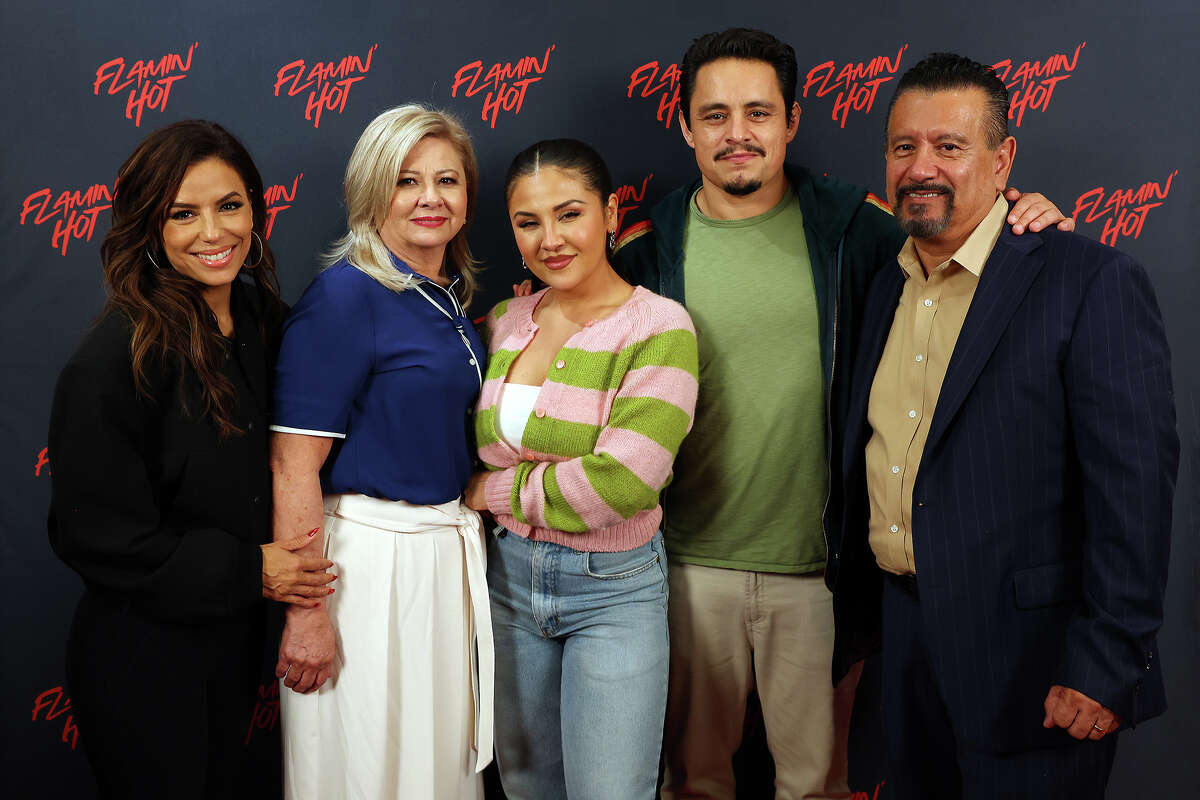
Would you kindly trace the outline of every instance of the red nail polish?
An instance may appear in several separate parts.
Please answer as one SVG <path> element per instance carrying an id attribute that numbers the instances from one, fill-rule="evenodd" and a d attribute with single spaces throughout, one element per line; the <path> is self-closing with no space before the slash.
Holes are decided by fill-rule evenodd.
<path id="1" fill-rule="evenodd" d="M 313 529 L 307 534 L 310 538 L 314 536 L 319 532 L 320 528 L 319 526 Z"/>

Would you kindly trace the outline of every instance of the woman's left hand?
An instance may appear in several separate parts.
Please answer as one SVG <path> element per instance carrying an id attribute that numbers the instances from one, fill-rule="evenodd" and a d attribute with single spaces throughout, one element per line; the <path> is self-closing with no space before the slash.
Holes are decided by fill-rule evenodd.
<path id="1" fill-rule="evenodd" d="M 477 511 L 488 511 L 485 492 L 486 481 L 491 472 L 486 471 L 479 471 L 472 474 L 464 491 L 464 503 L 470 508 Z"/>
<path id="2" fill-rule="evenodd" d="M 1074 231 L 1075 219 L 1066 216 L 1045 196 L 1035 192 L 1023 194 L 1017 189 L 1010 187 L 1004 191 L 1005 199 L 1014 204 L 1007 218 L 1008 223 L 1012 225 L 1013 233 L 1020 235 L 1027 229 L 1032 232 L 1037 232 L 1052 225 L 1063 231 Z"/>

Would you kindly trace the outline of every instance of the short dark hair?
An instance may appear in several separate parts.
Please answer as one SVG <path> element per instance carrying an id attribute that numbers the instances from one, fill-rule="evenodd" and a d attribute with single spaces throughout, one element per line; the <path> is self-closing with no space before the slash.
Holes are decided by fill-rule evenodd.
<path id="1" fill-rule="evenodd" d="M 552 167 L 577 172 L 586 186 L 598 194 L 602 205 L 606 203 L 615 190 L 609 171 L 603 159 L 596 150 L 589 145 L 576 139 L 562 138 L 540 141 L 526 148 L 516 155 L 510 165 L 504 183 L 506 200 L 510 198 L 517 179 L 532 174 L 542 167 Z"/>
<path id="2" fill-rule="evenodd" d="M 792 107 L 795 101 L 798 67 L 794 49 L 767 32 L 748 28 L 732 28 L 727 30 L 703 35 L 694 40 L 686 52 L 680 65 L 680 107 L 685 119 L 690 122 L 690 105 L 694 87 L 695 76 L 701 67 L 713 61 L 729 58 L 765 62 L 774 68 L 785 105 L 787 116 L 790 122 Z"/>
<path id="3" fill-rule="evenodd" d="M 890 101 L 885 122 L 885 140 L 887 135 L 892 111 L 899 97 L 907 90 L 918 90 L 929 92 L 977 87 L 985 93 L 988 116 L 983 122 L 988 147 L 994 150 L 1009 136 L 1008 119 L 1010 100 L 1008 90 L 1003 82 L 991 67 L 956 54 L 940 52 L 931 54 L 905 72 L 897 84 L 895 93 Z"/>

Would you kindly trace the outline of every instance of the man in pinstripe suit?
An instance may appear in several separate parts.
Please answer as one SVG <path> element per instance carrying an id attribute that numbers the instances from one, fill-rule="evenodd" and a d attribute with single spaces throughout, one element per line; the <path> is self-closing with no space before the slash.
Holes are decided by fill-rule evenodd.
<path id="1" fill-rule="evenodd" d="M 883 705 L 892 796 L 900 798 L 1102 798 L 1115 752 L 1116 730 L 1163 713 L 1165 698 L 1154 636 L 1161 623 L 1178 452 L 1167 344 L 1157 304 L 1145 271 L 1128 256 L 1076 235 L 1049 229 L 1016 238 L 1004 222 L 1009 208 L 1002 195 L 1017 149 L 1007 129 L 1008 91 L 988 67 L 958 56 L 935 53 L 902 76 L 889 112 L 886 152 L 888 197 L 908 238 L 894 266 L 879 273 L 868 295 L 846 438 L 846 526 L 835 593 L 838 668 L 844 669 L 882 637 Z"/>

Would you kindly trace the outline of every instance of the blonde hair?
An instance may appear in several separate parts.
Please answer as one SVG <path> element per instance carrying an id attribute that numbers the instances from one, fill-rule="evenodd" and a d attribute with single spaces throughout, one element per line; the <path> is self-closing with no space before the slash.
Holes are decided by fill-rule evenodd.
<path id="1" fill-rule="evenodd" d="M 331 266 L 343 259 L 387 288 L 399 292 L 414 287 L 419 280 L 394 268 L 390 252 L 379 235 L 378 229 L 388 215 L 399 172 L 411 149 L 426 136 L 445 139 L 458 151 L 463 163 L 467 193 L 466 222 L 447 246 L 446 268 L 462 275 L 455 289 L 463 306 L 468 306 L 477 285 L 478 262 L 471 254 L 466 235 L 475 206 L 478 186 L 478 167 L 469 136 L 459 120 L 448 113 L 417 104 L 407 104 L 384 111 L 367 125 L 351 154 L 345 173 L 344 186 L 348 232 L 334 243 L 324 257 L 325 267 Z"/>

